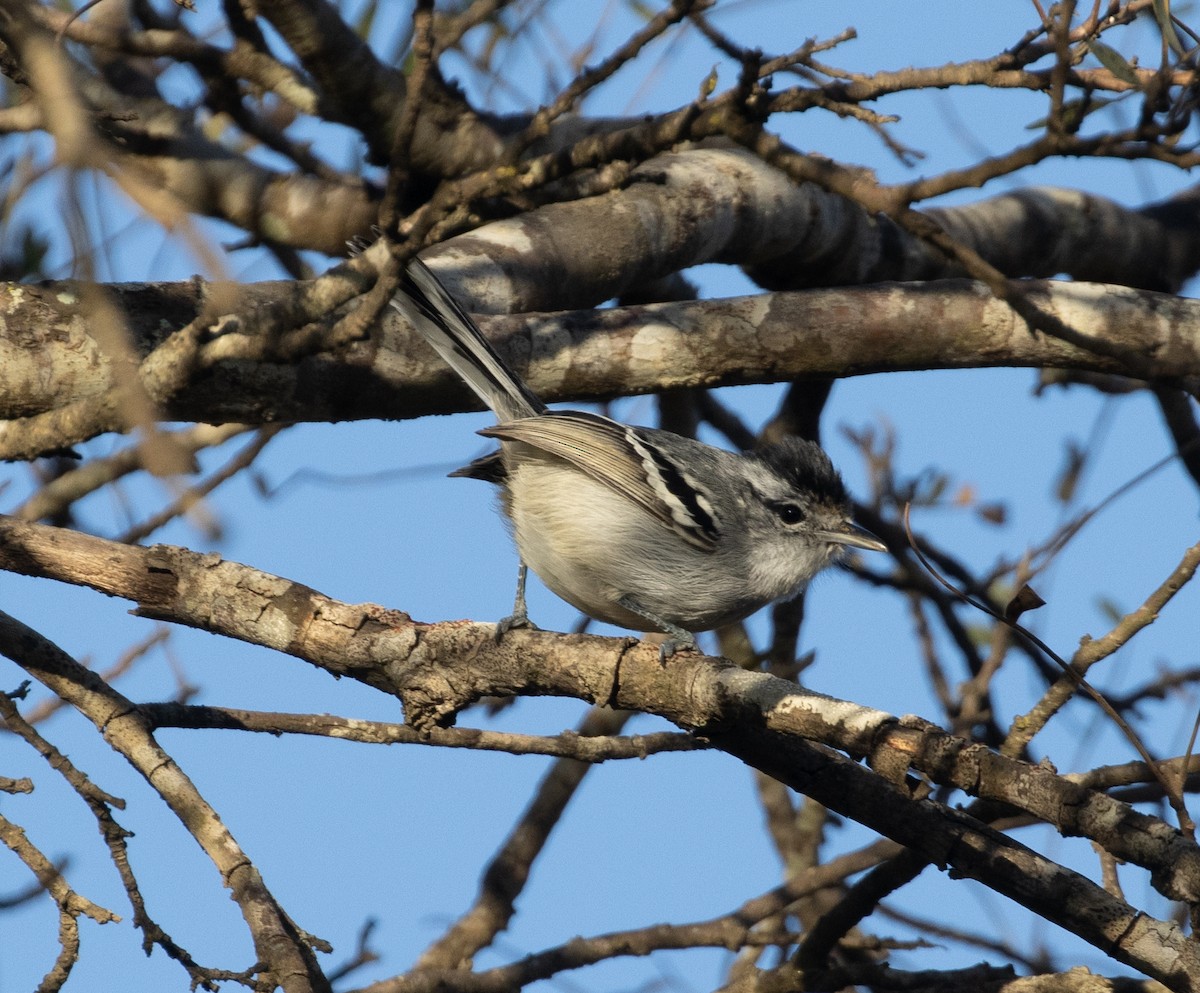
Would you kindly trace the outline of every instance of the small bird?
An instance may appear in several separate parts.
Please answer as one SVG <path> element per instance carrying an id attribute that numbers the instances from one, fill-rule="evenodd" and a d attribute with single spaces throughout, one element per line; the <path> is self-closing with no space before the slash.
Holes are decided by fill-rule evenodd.
<path id="1" fill-rule="evenodd" d="M 797 595 L 818 571 L 836 561 L 847 548 L 886 550 L 882 541 L 854 522 L 844 484 L 822 448 L 793 436 L 753 452 L 734 453 L 664 430 L 632 426 L 589 412 L 549 409 L 503 362 L 474 322 L 422 261 L 411 260 L 392 304 L 496 415 L 498 423 L 477 433 L 500 440 L 500 449 L 451 474 L 483 479 L 498 485 L 521 561 L 514 613 L 497 627 L 497 638 L 510 628 L 529 624 L 525 601 L 526 568 L 532 568 L 551 591 L 592 618 L 634 630 L 666 633 L 660 652 L 664 660 L 680 649 L 695 649 L 695 633 L 737 621 L 772 602 Z"/>

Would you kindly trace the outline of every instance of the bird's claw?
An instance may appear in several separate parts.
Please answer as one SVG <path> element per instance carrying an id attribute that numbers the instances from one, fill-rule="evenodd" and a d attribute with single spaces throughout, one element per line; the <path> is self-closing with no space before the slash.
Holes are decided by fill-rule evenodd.
<path id="1" fill-rule="evenodd" d="M 535 623 L 530 620 L 527 613 L 519 612 L 502 619 L 497 623 L 494 634 L 494 638 L 497 644 L 502 640 L 503 636 L 513 629 L 522 628 L 535 631 L 539 629 Z"/>
<path id="2" fill-rule="evenodd" d="M 660 644 L 659 653 L 660 664 L 665 665 L 670 658 L 680 651 L 699 651 L 694 638 L 690 637 L 686 638 L 669 637 Z"/>

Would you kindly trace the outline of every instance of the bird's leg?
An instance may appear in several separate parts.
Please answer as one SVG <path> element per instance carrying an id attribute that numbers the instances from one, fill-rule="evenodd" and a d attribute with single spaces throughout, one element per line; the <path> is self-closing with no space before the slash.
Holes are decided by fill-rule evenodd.
<path id="1" fill-rule="evenodd" d="M 517 585 L 512 614 L 498 622 L 495 633 L 495 639 L 498 643 L 506 632 L 515 628 L 526 628 L 537 631 L 537 627 L 528 617 L 525 593 L 528 566 L 522 561 L 519 566 Z"/>
<path id="2" fill-rule="evenodd" d="M 660 647 L 660 661 L 664 663 L 677 652 L 683 650 L 699 651 L 693 634 L 655 615 L 639 605 L 632 597 L 626 594 L 617 601 L 621 607 L 647 620 L 656 628 L 667 634 L 667 639 L 663 641 Z"/>

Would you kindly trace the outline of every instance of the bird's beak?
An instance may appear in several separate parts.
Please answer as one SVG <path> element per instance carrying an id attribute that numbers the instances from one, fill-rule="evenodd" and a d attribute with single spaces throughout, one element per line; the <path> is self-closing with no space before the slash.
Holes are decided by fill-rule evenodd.
<path id="1" fill-rule="evenodd" d="M 851 521 L 846 521 L 836 530 L 832 530 L 819 532 L 818 536 L 828 542 L 867 550 L 880 551 L 887 551 L 886 546 L 881 540 L 868 530 Z"/>

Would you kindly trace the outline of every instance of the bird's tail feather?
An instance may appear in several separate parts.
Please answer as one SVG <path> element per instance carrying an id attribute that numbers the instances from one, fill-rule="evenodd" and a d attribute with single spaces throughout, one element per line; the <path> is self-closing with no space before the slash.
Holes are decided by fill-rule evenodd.
<path id="1" fill-rule="evenodd" d="M 408 265 L 397 294 L 390 302 L 393 307 L 408 319 L 445 361 L 496 415 L 501 422 L 537 415 L 547 408 L 505 364 L 474 322 L 425 264 L 415 257 Z"/>

